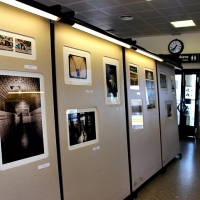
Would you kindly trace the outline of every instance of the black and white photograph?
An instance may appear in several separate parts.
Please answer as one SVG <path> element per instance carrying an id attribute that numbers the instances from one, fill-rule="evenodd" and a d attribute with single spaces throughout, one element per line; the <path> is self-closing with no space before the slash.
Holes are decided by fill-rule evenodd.
<path id="1" fill-rule="evenodd" d="M 0 35 L 0 50 L 9 51 L 13 51 L 13 38 L 5 35 Z"/>
<path id="2" fill-rule="evenodd" d="M 36 47 L 35 40 L 33 37 L 21 35 L 16 33 L 12 33 L 8 31 L 6 31 L 0 30 L 0 55 L 12 57 L 22 58 L 24 59 L 35 60 L 36 58 Z"/>
<path id="3" fill-rule="evenodd" d="M 173 101 L 171 100 L 167 100 L 169 101 L 165 101 L 166 116 L 167 118 L 172 119 L 173 119 Z"/>
<path id="4" fill-rule="evenodd" d="M 145 72 L 145 76 L 146 80 L 154 80 L 154 76 L 153 71 L 149 70 L 146 69 Z"/>
<path id="5" fill-rule="evenodd" d="M 167 74 L 162 72 L 158 73 L 160 74 L 160 88 L 166 90 L 167 88 Z"/>
<path id="6" fill-rule="evenodd" d="M 0 131 L 1 138 L 0 149 L 1 156 L 0 163 L 0 169 L 3 170 L 18 166 L 44 158 L 48 156 L 47 140 L 46 131 L 46 122 L 44 104 L 44 94 L 43 77 L 41 74 L 24 72 L 12 71 L 0 70 Z"/>
<path id="7" fill-rule="evenodd" d="M 115 65 L 107 64 L 106 65 L 106 77 L 107 93 L 107 97 L 117 97 L 118 92 L 117 83 L 117 74 L 116 67 Z"/>
<path id="8" fill-rule="evenodd" d="M 154 74 L 153 70 L 145 69 L 146 87 L 145 85 L 146 91 L 146 96 L 147 108 L 148 110 L 156 108 L 155 95 L 155 89 Z"/>
<path id="9" fill-rule="evenodd" d="M 86 58 L 84 57 L 82 57 L 70 54 L 69 57 L 69 74 L 70 78 L 82 79 L 86 79 L 87 77 L 87 67 Z"/>
<path id="10" fill-rule="evenodd" d="M 67 124 L 68 140 L 68 146 L 69 150 L 71 150 L 90 145 L 98 142 L 99 141 L 98 132 L 98 127 L 97 112 L 95 108 L 90 108 L 88 109 L 71 109 L 66 111 Z"/>
<path id="11" fill-rule="evenodd" d="M 118 104 L 122 103 L 120 101 L 120 96 L 119 79 L 119 62 L 118 60 L 106 57 L 103 57 L 104 71 L 104 83 L 105 97 L 105 101 L 106 105 Z"/>
<path id="12" fill-rule="evenodd" d="M 139 86 L 138 73 L 138 67 L 137 65 L 129 64 L 130 72 L 130 89 L 137 90 L 139 90 Z"/>
<path id="13" fill-rule="evenodd" d="M 72 85 L 85 85 L 90 86 L 92 85 L 91 66 L 91 61 L 90 52 L 82 51 L 84 50 L 75 49 L 70 47 L 64 46 L 63 48 L 64 68 L 64 76 L 65 84 Z"/>
<path id="14" fill-rule="evenodd" d="M 173 75 L 171 75 L 171 88 L 174 93 L 175 90 L 175 76 Z"/>
<path id="15" fill-rule="evenodd" d="M 135 131 L 133 130 L 143 129 L 143 106 L 142 99 L 131 99 L 131 107 L 132 117 L 131 115 L 132 123 L 132 130 Z"/>

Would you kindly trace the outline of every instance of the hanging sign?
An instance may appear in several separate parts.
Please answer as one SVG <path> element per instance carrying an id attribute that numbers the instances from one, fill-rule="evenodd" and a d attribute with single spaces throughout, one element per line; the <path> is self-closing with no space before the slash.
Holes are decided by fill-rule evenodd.
<path id="1" fill-rule="evenodd" d="M 200 54 L 181 54 L 180 53 L 179 58 L 182 62 L 183 63 L 196 63 L 200 62 Z"/>
<path id="2" fill-rule="evenodd" d="M 200 61 L 200 54 L 196 53 L 192 54 L 186 54 L 172 55 L 166 54 L 162 55 L 164 54 L 160 54 L 160 56 L 164 56 L 163 57 L 171 60 L 181 65 L 183 63 L 199 63 Z"/>

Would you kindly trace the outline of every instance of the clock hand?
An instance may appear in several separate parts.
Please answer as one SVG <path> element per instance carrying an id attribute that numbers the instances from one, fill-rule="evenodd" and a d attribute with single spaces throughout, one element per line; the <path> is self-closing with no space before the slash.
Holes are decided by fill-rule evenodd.
<path id="1" fill-rule="evenodd" d="M 176 44 L 175 47 L 170 50 L 175 50 L 177 46 Z"/>

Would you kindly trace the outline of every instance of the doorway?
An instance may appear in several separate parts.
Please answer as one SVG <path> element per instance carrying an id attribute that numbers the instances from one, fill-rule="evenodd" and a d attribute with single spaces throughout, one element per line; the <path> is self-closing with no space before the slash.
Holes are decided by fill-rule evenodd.
<path id="1" fill-rule="evenodd" d="M 178 119 L 179 131 L 180 138 L 189 137 L 193 137 L 195 138 L 199 136 L 199 114 L 200 110 L 199 105 L 199 93 L 200 95 L 199 88 L 199 82 L 200 70 L 198 69 L 184 69 L 181 71 L 176 71 L 175 79 L 176 81 L 176 88 L 177 110 L 177 115 Z"/>

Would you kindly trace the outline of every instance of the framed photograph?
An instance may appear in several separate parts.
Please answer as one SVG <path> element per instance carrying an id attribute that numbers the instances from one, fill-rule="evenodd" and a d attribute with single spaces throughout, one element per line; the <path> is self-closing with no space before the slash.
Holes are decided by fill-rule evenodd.
<path id="1" fill-rule="evenodd" d="M 175 76 L 173 75 L 171 75 L 171 86 L 172 92 L 175 92 Z"/>
<path id="2" fill-rule="evenodd" d="M 132 122 L 132 130 L 135 131 L 141 129 L 143 129 L 143 106 L 142 99 L 131 99 L 131 110 L 132 114 L 131 118 Z"/>
<path id="3" fill-rule="evenodd" d="M 120 104 L 121 103 L 120 96 L 119 71 L 119 61 L 115 59 L 106 57 L 103 57 L 103 63 L 104 81 L 105 101 L 105 104 L 108 105 Z"/>
<path id="4" fill-rule="evenodd" d="M 35 39 L 31 37 L 21 35 L 0 30 L 0 55 L 14 57 L 27 59 L 34 60 L 36 59 L 36 50 Z"/>
<path id="5" fill-rule="evenodd" d="M 96 108 L 90 108 L 88 109 L 70 109 L 66 111 L 67 128 L 68 140 L 68 148 L 69 150 L 73 150 L 78 148 L 87 146 L 98 142 L 99 140 L 98 125 L 97 112 Z"/>
<path id="6" fill-rule="evenodd" d="M 130 89 L 137 90 L 139 90 L 139 86 L 138 73 L 138 66 L 133 64 L 129 64 L 130 74 Z"/>
<path id="7" fill-rule="evenodd" d="M 146 96 L 147 108 L 148 110 L 156 108 L 155 95 L 155 88 L 154 75 L 154 71 L 149 69 L 145 69 L 145 73 L 146 85 L 145 87 L 146 91 Z"/>
<path id="8" fill-rule="evenodd" d="M 15 52 L 22 53 L 20 54 L 25 54 L 32 55 L 32 42 L 30 41 L 17 38 L 15 38 Z"/>
<path id="9" fill-rule="evenodd" d="M 167 118 L 172 119 L 173 119 L 173 101 L 171 100 L 167 100 L 169 101 L 165 101 L 166 116 Z"/>
<path id="10" fill-rule="evenodd" d="M 0 133 L 1 137 L 0 148 L 0 169 L 4 170 L 46 158 L 48 154 L 46 120 L 45 107 L 44 92 L 43 75 L 38 73 L 33 73 L 14 71 L 0 70 L 0 127 L 1 131 Z"/>
<path id="11" fill-rule="evenodd" d="M 160 77 L 160 88 L 164 90 L 167 90 L 167 77 L 166 73 L 161 72 L 159 73 Z"/>
<path id="12" fill-rule="evenodd" d="M 80 50 L 69 47 L 64 46 L 63 48 L 64 66 L 64 76 L 65 84 L 74 85 L 85 85 L 90 86 L 92 85 L 91 68 L 91 62 L 90 53 L 85 51 Z"/>

